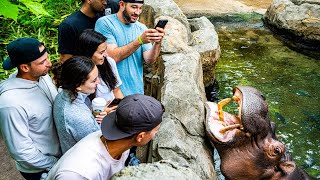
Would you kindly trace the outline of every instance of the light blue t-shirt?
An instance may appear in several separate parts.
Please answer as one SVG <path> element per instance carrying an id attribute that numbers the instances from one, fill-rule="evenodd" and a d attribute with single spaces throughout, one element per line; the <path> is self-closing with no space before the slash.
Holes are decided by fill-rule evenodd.
<path id="1" fill-rule="evenodd" d="M 152 44 L 148 43 L 143 45 L 137 49 L 134 53 L 127 58 L 117 63 L 117 66 L 122 83 L 120 87 L 121 90 L 124 95 L 125 96 L 133 94 L 144 94 L 143 71 L 143 52 L 148 50 L 152 48 Z M 111 15 L 105 16 L 98 19 L 95 26 L 95 30 L 100 33 L 104 35 L 107 39 L 107 44 L 117 44 L 118 48 L 126 45 L 138 38 L 147 28 L 145 25 L 139 22 L 132 23 L 128 25 L 124 24 L 117 18 L 116 13 Z"/>

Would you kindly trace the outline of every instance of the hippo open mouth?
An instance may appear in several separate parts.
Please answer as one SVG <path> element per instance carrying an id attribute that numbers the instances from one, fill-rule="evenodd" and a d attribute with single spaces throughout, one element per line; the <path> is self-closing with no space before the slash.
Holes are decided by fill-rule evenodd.
<path id="1" fill-rule="evenodd" d="M 233 141 L 237 140 L 233 138 L 241 137 L 243 135 L 256 136 L 258 135 L 262 138 L 268 134 L 270 130 L 270 122 L 267 116 L 268 112 L 267 104 L 264 97 L 261 92 L 251 87 L 245 86 L 238 86 L 233 89 L 233 97 L 222 100 L 217 104 L 216 103 L 208 102 L 206 103 L 208 112 L 207 111 L 206 128 L 207 133 L 212 139 L 221 143 L 225 143 Z M 239 111 L 238 115 L 233 115 L 223 111 L 222 107 L 230 102 L 233 99 L 239 106 Z"/>
<path id="2" fill-rule="evenodd" d="M 206 102 L 206 132 L 209 137 L 211 143 L 218 151 L 221 161 L 221 171 L 226 179 L 236 179 L 240 180 L 255 179 L 299 180 L 312 179 L 309 175 L 299 168 L 296 165 L 291 159 L 286 158 L 286 150 L 284 144 L 277 140 L 275 134 L 275 127 L 268 117 L 268 107 L 265 96 L 261 92 L 254 88 L 249 86 L 238 86 L 233 89 L 233 98 L 224 99 L 218 103 Z M 223 111 L 222 107 L 233 99 L 239 106 L 239 112 L 237 116 Z"/>
<path id="3" fill-rule="evenodd" d="M 238 116 L 227 113 L 222 110 L 222 107 L 228 103 L 231 99 L 229 98 L 219 102 L 218 104 L 211 102 L 206 102 L 208 112 L 207 113 L 207 133 L 213 138 L 220 142 L 225 143 L 233 140 L 236 134 L 244 130 L 243 126 L 242 126 L 240 118 Z"/>

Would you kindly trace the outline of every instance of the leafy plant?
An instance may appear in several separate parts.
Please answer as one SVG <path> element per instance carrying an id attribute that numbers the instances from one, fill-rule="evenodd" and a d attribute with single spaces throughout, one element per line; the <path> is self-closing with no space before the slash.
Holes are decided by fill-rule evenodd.
<path id="1" fill-rule="evenodd" d="M 49 57 L 52 62 L 59 60 L 58 45 L 58 27 L 61 22 L 68 16 L 72 13 L 78 10 L 80 6 L 80 0 L 66 0 L 62 1 L 56 0 L 44 0 L 40 2 L 39 0 L 22 0 L 18 1 L 22 4 L 16 3 L 12 3 L 8 0 L 0 0 L 0 5 L 2 5 L 2 8 L 0 8 L 0 26 L 1 30 L 0 37 L 0 81 L 6 79 L 14 70 L 10 71 L 6 71 L 2 69 L 1 65 L 4 60 L 7 56 L 6 48 L 7 44 L 16 39 L 20 37 L 31 37 L 35 38 L 44 43 L 49 53 Z M 8 15 L 7 11 L 11 13 L 13 6 L 18 8 L 18 13 L 15 21 L 13 13 Z"/>
<path id="2" fill-rule="evenodd" d="M 19 14 L 19 8 L 23 10 L 26 10 L 26 6 L 28 10 L 34 14 L 38 16 L 40 15 L 47 16 L 51 16 L 44 8 L 42 4 L 39 2 L 34 1 L 30 0 L 20 0 L 19 3 L 20 1 L 23 5 L 19 4 L 21 3 L 15 4 L 12 3 L 8 0 L 1 0 L 0 4 L 2 8 L 0 10 L 0 15 L 4 16 L 6 18 L 10 18 L 14 20 L 16 22 Z"/>
<path id="3" fill-rule="evenodd" d="M 0 6 L 3 8 L 0 8 L 0 15 L 2 15 L 6 18 L 10 18 L 16 21 L 17 21 L 17 19 L 19 11 L 18 6 L 11 3 L 7 0 L 4 0 L 0 1 Z"/>

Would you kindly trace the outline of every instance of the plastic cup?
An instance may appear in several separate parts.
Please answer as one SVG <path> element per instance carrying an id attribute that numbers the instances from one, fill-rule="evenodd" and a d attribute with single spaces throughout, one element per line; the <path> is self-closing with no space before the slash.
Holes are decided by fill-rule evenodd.
<path id="1" fill-rule="evenodd" d="M 99 114 L 104 111 L 105 107 L 107 103 L 105 99 L 103 98 L 101 98 L 97 97 L 99 98 L 94 98 L 92 101 L 92 109 L 93 113 L 95 116 Z"/>

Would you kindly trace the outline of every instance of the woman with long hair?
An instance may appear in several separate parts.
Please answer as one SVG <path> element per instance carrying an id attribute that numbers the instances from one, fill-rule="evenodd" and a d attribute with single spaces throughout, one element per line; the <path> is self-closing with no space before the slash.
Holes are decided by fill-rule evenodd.
<path id="1" fill-rule="evenodd" d="M 107 49 L 106 38 L 101 34 L 91 29 L 87 29 L 82 32 L 79 37 L 78 41 L 76 45 L 76 55 L 87 56 L 85 57 L 91 58 L 93 62 L 97 65 L 99 72 L 100 85 L 99 83 L 94 97 L 101 97 L 110 102 L 115 98 L 120 99 L 124 97 L 119 87 L 122 83 L 117 70 L 116 64 L 114 60 L 108 56 L 106 49 Z"/>
<path id="2" fill-rule="evenodd" d="M 83 56 L 73 56 L 61 65 L 61 74 L 60 79 L 62 91 L 55 98 L 53 110 L 54 119 L 57 130 L 62 151 L 64 153 L 84 137 L 93 132 L 100 130 L 100 127 L 97 122 L 102 120 L 107 113 L 102 111 L 99 116 L 94 117 L 88 105 L 90 102 L 87 97 L 91 94 L 95 93 L 97 86 L 100 82 L 98 75 L 98 69 L 91 59 Z"/>

